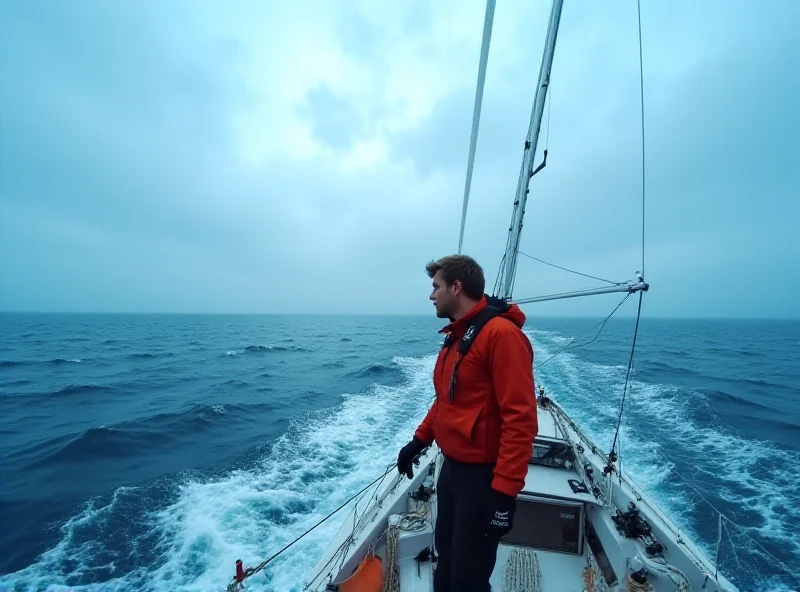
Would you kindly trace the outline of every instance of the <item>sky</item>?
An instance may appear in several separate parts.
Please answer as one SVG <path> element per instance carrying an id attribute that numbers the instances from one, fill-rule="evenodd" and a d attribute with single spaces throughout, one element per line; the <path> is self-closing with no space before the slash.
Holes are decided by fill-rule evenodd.
<path id="1" fill-rule="evenodd" d="M 432 314 L 426 262 L 456 252 L 485 6 L 482 0 L 219 2 L 188 0 L 153 2 L 82 0 L 40 3 L 5 0 L 0 12 L 0 311 Z M 799 317 L 800 117 L 800 3 L 793 0 L 654 1 L 642 2 L 646 171 L 644 315 L 666 317 Z M 561 266 L 616 281 L 628 280 L 642 268 L 642 151 L 636 2 L 568 2 L 564 5 L 536 164 L 547 146 L 548 166 L 532 180 L 520 250 Z M 496 7 L 463 251 L 482 263 L 490 292 L 503 256 L 550 10 L 549 3 L 502 0 Z M 517 299 L 599 285 L 521 256 L 514 293 Z M 531 315 L 606 315 L 622 297 L 611 295 L 524 306 Z M 618 314 L 635 314 L 634 298 Z"/>

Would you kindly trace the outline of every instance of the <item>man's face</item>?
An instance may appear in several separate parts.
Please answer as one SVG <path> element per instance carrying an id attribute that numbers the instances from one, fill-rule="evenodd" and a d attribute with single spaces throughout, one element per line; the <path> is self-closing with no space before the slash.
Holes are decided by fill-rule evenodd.
<path id="1" fill-rule="evenodd" d="M 460 283 L 458 280 L 452 285 L 448 286 L 441 276 L 441 270 L 437 271 L 432 279 L 433 290 L 429 298 L 432 300 L 436 310 L 436 314 L 438 318 L 452 318 L 457 309 L 457 293 L 460 287 Z"/>

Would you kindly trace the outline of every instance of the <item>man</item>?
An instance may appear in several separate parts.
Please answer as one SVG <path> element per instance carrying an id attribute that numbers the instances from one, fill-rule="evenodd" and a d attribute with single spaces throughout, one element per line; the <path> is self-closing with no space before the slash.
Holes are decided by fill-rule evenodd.
<path id="1" fill-rule="evenodd" d="M 438 510 L 435 529 L 435 542 L 438 558 L 434 579 L 434 592 L 489 591 L 500 538 L 512 528 L 517 495 L 523 486 L 538 427 L 533 376 L 533 350 L 530 342 L 521 330 L 526 318 L 519 307 L 484 295 L 485 283 L 482 269 L 473 258 L 456 254 L 430 263 L 425 267 L 433 285 L 432 300 L 438 317 L 452 321 L 440 331 L 447 335 L 432 375 L 437 398 L 411 440 L 398 454 L 398 471 L 412 478 L 412 460 L 435 440 L 443 454 L 444 459 L 437 485 Z M 471 343 L 465 353 L 461 351 L 465 342 Z"/>

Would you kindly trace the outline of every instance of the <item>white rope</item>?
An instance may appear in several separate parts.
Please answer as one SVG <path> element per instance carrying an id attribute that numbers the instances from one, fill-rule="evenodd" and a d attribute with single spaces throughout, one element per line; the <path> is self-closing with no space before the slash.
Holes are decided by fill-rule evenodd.
<path id="1" fill-rule="evenodd" d="M 642 584 L 638 583 L 629 574 L 628 579 L 628 590 L 631 592 L 653 592 L 654 588 L 648 581 Z"/>
<path id="2" fill-rule="evenodd" d="M 541 574 L 537 556 L 531 549 L 514 548 L 506 563 L 505 569 L 503 591 L 506 592 L 541 592 L 540 582 Z"/>
<path id="3" fill-rule="evenodd" d="M 464 194 L 461 223 L 458 247 L 458 253 L 461 254 L 466 219 L 477 140 L 486 70 L 495 6 L 495 0 L 487 0 L 480 61 L 474 107 L 472 128 Z"/>
<path id="4" fill-rule="evenodd" d="M 374 552 L 374 545 L 385 533 L 387 537 L 386 546 L 386 556 L 384 561 L 385 569 L 385 579 L 381 592 L 400 592 L 400 579 L 396 555 L 397 551 L 397 544 L 400 531 L 415 531 L 420 530 L 429 524 L 433 527 L 428 517 L 431 504 L 427 501 L 417 512 L 394 515 L 390 518 L 387 530 L 374 540 L 371 552 Z"/>
<path id="5" fill-rule="evenodd" d="M 400 581 L 396 558 L 396 552 L 398 533 L 398 527 L 390 524 L 388 531 L 386 549 L 386 558 L 385 562 L 386 568 L 385 580 L 382 588 L 382 592 L 398 592 L 400 589 Z"/>
<path id="6" fill-rule="evenodd" d="M 654 558 L 643 556 L 638 557 L 650 570 L 664 574 L 676 585 L 676 592 L 691 592 L 692 588 L 691 580 L 681 570 L 667 562 L 662 558 Z M 677 581 L 673 574 L 679 578 Z"/>

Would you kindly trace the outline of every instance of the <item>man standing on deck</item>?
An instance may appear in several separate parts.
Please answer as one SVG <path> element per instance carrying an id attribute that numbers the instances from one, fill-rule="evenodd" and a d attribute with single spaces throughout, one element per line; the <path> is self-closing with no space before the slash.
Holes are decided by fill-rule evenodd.
<path id="1" fill-rule="evenodd" d="M 449 319 L 451 324 L 440 330 L 447 335 L 433 372 L 435 401 L 409 443 L 398 453 L 398 471 L 412 478 L 412 460 L 435 440 L 443 454 L 444 459 L 437 485 L 438 510 L 435 528 L 435 542 L 438 558 L 434 579 L 434 592 L 488 592 L 500 538 L 512 528 L 517 495 L 523 486 L 538 427 L 533 375 L 533 350 L 530 342 L 521 330 L 526 318 L 518 306 L 484 295 L 485 281 L 482 269 L 474 259 L 461 255 L 453 255 L 428 264 L 426 269 L 433 282 L 432 300 L 438 317 Z"/>

